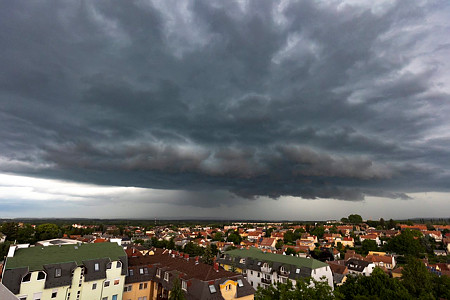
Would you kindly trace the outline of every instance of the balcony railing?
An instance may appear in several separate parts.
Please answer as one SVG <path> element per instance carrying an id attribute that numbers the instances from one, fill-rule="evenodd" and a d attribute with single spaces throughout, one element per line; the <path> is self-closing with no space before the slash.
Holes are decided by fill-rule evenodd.
<path id="1" fill-rule="evenodd" d="M 261 278 L 261 282 L 267 284 L 271 284 L 271 279 Z"/>

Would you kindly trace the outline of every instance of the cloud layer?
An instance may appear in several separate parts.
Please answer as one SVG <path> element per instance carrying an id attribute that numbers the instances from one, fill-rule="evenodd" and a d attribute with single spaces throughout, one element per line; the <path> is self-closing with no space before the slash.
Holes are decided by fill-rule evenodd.
<path id="1" fill-rule="evenodd" d="M 408 194 L 418 192 L 448 192 L 450 152 L 450 62 L 450 4 L 445 1 L 211 1 L 125 1 L 112 4 L 107 1 L 64 2 L 42 1 L 38 2 L 18 1 L 0 3 L 0 124 L 0 172 L 97 184 L 198 192 L 185 198 L 188 204 L 204 207 L 218 205 L 217 194 L 247 198 L 293 196 L 310 199 L 323 198 L 361 200 L 368 196 L 408 199 Z"/>

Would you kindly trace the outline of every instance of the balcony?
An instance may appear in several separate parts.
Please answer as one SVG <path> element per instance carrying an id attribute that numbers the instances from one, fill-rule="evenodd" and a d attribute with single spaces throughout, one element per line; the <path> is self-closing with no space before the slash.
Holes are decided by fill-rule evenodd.
<path id="1" fill-rule="evenodd" d="M 261 278 L 261 282 L 265 284 L 271 284 L 271 279 Z"/>

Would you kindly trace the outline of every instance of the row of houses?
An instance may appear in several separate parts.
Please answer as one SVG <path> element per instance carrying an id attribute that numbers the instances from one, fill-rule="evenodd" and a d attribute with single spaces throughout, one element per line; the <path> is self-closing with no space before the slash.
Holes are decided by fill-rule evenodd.
<path id="1" fill-rule="evenodd" d="M 145 255 L 137 251 L 126 253 L 123 248 L 116 243 L 94 243 L 86 244 L 80 243 L 75 245 L 71 244 L 46 246 L 39 245 L 34 247 L 27 245 L 17 245 L 11 246 L 3 268 L 1 282 L 18 300 L 42 300 L 46 299 L 65 300 L 145 300 L 168 299 L 175 282 L 179 281 L 181 288 L 187 299 L 253 299 L 255 290 L 241 274 L 231 272 L 219 268 L 218 264 L 212 266 L 201 263 L 198 259 L 192 259 L 185 255 L 167 250 L 157 249 L 147 251 Z"/>

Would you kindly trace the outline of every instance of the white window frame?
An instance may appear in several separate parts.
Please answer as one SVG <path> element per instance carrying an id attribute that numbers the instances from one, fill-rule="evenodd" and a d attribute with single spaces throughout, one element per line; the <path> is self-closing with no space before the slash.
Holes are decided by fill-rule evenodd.
<path id="1" fill-rule="evenodd" d="M 167 272 L 165 272 L 164 276 L 164 280 L 168 282 L 169 280 L 169 273 Z"/>
<path id="2" fill-rule="evenodd" d="M 187 282 L 184 280 L 182 280 L 182 290 L 188 291 L 187 290 Z"/>

